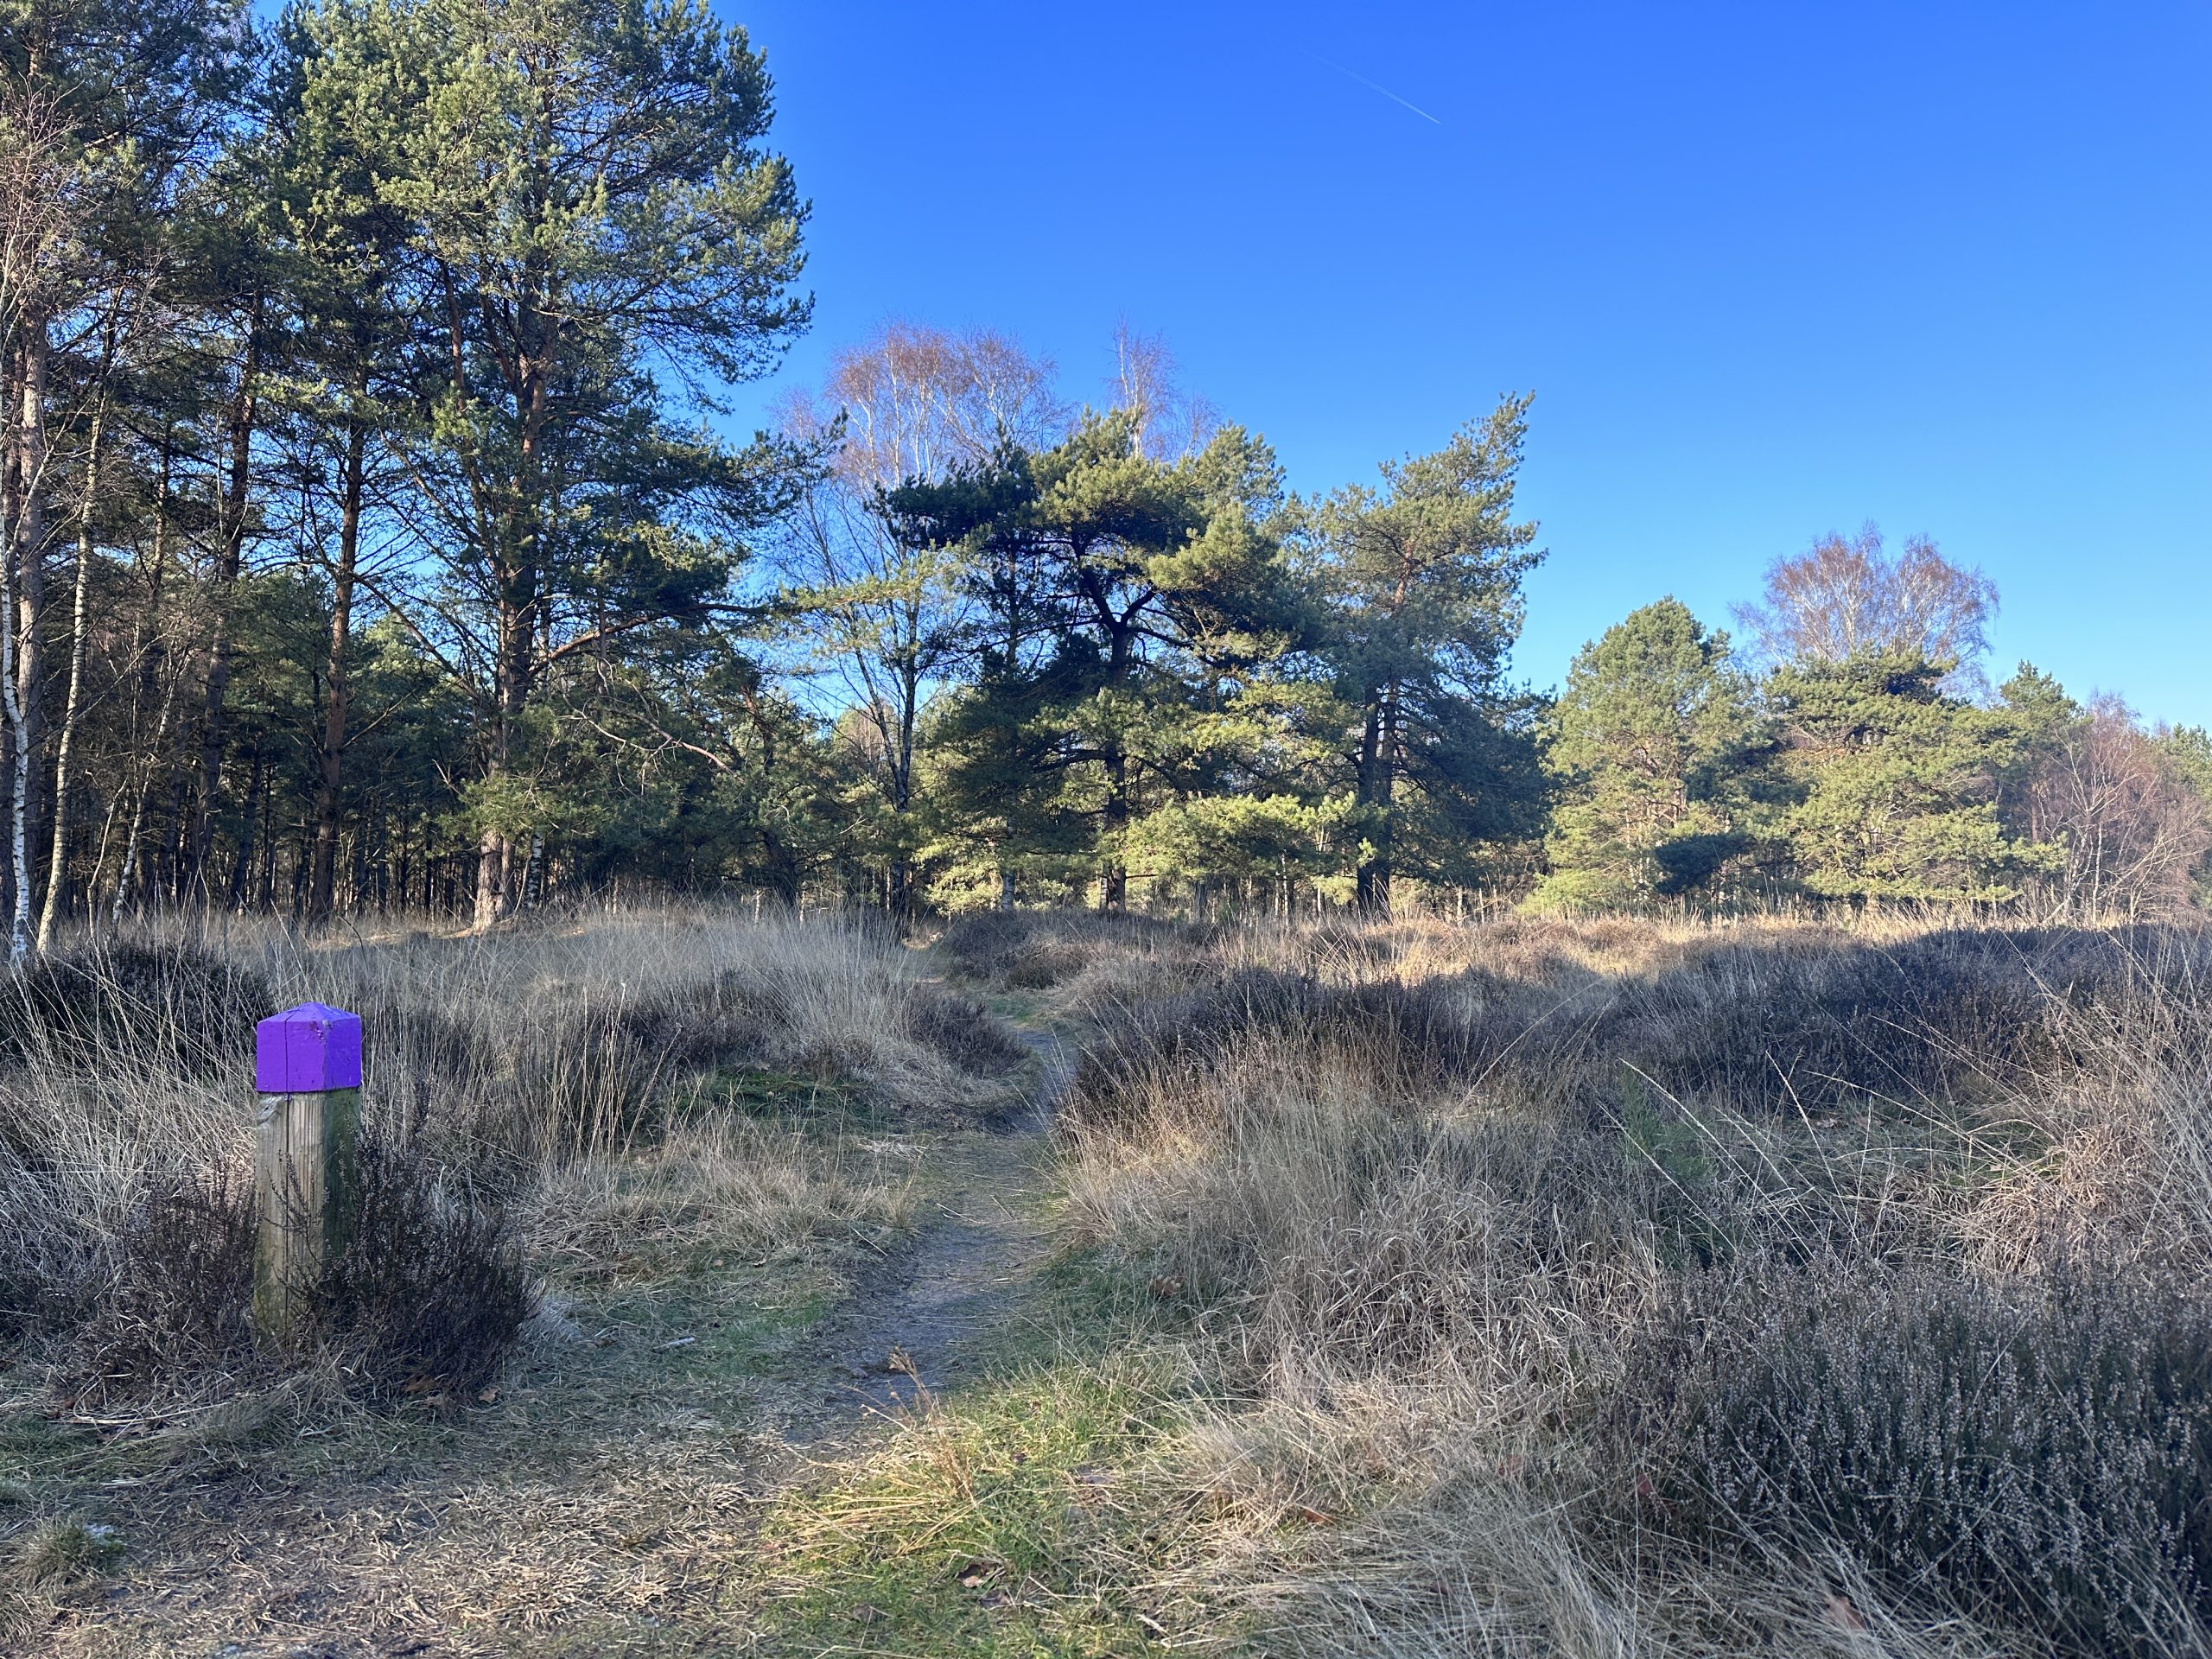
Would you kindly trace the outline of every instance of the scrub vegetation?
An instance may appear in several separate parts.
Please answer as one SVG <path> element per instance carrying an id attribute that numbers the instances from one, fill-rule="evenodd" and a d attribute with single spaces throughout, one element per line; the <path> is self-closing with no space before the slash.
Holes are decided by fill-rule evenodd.
<path id="1" fill-rule="evenodd" d="M 588 913 L 480 938 L 420 933 L 307 944 L 275 932 L 170 931 L 48 959 L 8 1015 L 8 1390 L 0 1408 L 5 1629 L 25 1652 L 238 1651 L 641 1652 L 1141 1654 L 1166 1644 L 1248 1654 L 2172 1654 L 2203 1650 L 2212 1608 L 2212 1147 L 2205 1135 L 2212 947 L 2194 928 L 1960 925 L 1957 917 L 1218 925 L 1060 912 L 976 915 L 920 949 L 868 922 L 674 908 Z M 245 1318 L 250 1021 L 308 990 L 368 1011 L 373 1227 L 333 1271 L 310 1342 L 264 1353 Z"/>
<path id="2" fill-rule="evenodd" d="M 456 1622 L 505 1564 L 520 1571 L 506 1601 L 531 1627 L 616 1616 L 604 1548 L 563 1539 L 562 1561 L 542 1559 L 549 1535 L 604 1514 L 609 1535 L 658 1537 L 658 1505 L 778 1464 L 747 1437 L 781 1441 L 785 1415 L 768 1380 L 785 1351 L 913 1226 L 929 1137 L 955 1140 L 1018 1097 L 1028 1052 L 973 1001 L 930 980 L 881 928 L 838 919 L 649 910 L 594 914 L 486 942 L 416 932 L 302 946 L 278 931 L 178 929 L 53 955 L 4 991 L 10 1055 L 0 1065 L 0 1530 L 16 1565 L 0 1572 L 0 1634 L 29 1651 L 169 1652 L 222 1631 L 284 1652 L 291 1600 L 330 1578 L 334 1619 L 370 1637 Z M 252 1022 L 309 995 L 362 1011 L 368 1033 L 361 1206 L 352 1245 L 327 1271 L 305 1341 L 276 1353 L 251 1326 Z M 429 1572 L 410 1605 L 365 1615 L 421 1564 L 385 1534 L 288 1533 L 303 1506 L 336 1519 L 419 1509 L 426 1556 L 450 1526 L 489 1555 Z M 209 1566 L 229 1536 L 256 1538 L 257 1567 Z M 178 1579 L 213 1571 L 181 1603 Z M 621 1448 L 620 1477 L 593 1448 Z"/>
<path id="3" fill-rule="evenodd" d="M 1149 1291 L 1150 1324 L 1189 1369 L 1179 1419 L 1124 1471 L 1178 1544 L 1151 1564 L 1162 1612 L 1202 1586 L 1190 1629 L 1213 1631 L 1230 1609 L 1258 1650 L 1287 1653 L 2185 1653 L 2203 1649 L 2212 1421 L 2205 1108 L 2212 951 L 2196 930 L 1967 928 L 1896 920 L 1853 930 L 1772 919 L 1727 926 L 1541 922 L 1243 931 L 1040 917 L 956 926 L 942 947 L 981 975 L 1037 984 L 1084 1031 L 1085 1065 L 1064 1112 L 1068 1248 Z"/>

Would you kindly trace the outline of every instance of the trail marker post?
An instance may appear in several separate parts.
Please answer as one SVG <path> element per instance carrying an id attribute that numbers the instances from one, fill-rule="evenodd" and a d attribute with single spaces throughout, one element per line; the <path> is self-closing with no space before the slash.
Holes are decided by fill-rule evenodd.
<path id="1" fill-rule="evenodd" d="M 293 1342 L 324 1266 L 348 1241 L 358 1205 L 362 1029 L 358 1015 L 319 1003 L 306 1003 L 258 1022 L 256 1036 L 257 1141 L 255 1185 L 257 1223 L 253 1303 L 255 1326 L 264 1336 L 283 1345 Z"/>

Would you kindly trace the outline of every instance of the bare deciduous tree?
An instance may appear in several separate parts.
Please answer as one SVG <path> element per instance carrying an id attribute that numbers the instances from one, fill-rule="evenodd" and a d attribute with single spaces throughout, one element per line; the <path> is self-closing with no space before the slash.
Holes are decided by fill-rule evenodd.
<path id="1" fill-rule="evenodd" d="M 1038 448 L 1053 440 L 1067 418 L 1052 390 L 1052 365 L 991 330 L 952 333 L 898 321 L 836 357 L 820 397 L 797 397 L 782 410 L 786 429 L 801 436 L 842 438 L 826 475 L 796 512 L 782 561 L 784 576 L 811 610 L 824 666 L 836 675 L 863 734 L 861 747 L 893 814 L 903 819 L 912 802 L 917 732 L 923 701 L 959 647 L 965 602 L 959 558 L 950 550 L 901 545 L 879 510 L 882 493 L 908 481 L 940 480 L 955 467 L 981 462 L 1006 441 Z M 902 846 L 892 859 L 892 907 L 906 909 L 910 862 Z"/>
<path id="2" fill-rule="evenodd" d="M 2026 830 L 2033 840 L 2063 845 L 2066 860 L 2050 892 L 2047 908 L 2053 918 L 2147 919 L 2182 912 L 2191 903 L 2193 871 L 2212 844 L 2212 819 L 2202 798 L 2190 787 L 2120 698 L 2106 696 L 2094 700 L 2029 778 L 2022 804 Z"/>
<path id="3" fill-rule="evenodd" d="M 1181 390 L 1177 362 L 1160 335 L 1138 334 L 1125 319 L 1117 324 L 1115 338 L 1116 373 L 1109 384 L 1116 407 L 1134 415 L 1139 450 L 1147 458 L 1173 461 L 1201 450 L 1221 424 L 1219 411 L 1211 402 Z"/>
<path id="4" fill-rule="evenodd" d="M 1974 679 L 1974 662 L 1986 648 L 1986 625 L 1998 610 L 1998 589 L 1981 572 L 1953 564 L 1923 536 L 1910 537 L 1894 559 L 1885 553 L 1880 531 L 1870 522 L 1852 537 L 1830 533 L 1801 555 L 1777 560 L 1769 569 L 1760 601 L 1734 607 L 1737 618 L 1770 662 L 1840 662 L 1865 652 L 1909 651 Z"/>

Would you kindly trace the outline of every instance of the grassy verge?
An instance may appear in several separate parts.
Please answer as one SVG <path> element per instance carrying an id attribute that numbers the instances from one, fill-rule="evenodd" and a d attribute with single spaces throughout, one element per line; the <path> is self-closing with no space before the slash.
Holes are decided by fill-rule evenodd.
<path id="1" fill-rule="evenodd" d="M 768 1650 L 780 1654 L 955 1654 L 1104 1656 L 1153 1652 L 1171 1635 L 1219 1647 L 1231 1634 L 1217 1621 L 1210 1633 L 1182 1580 L 1205 1535 L 1205 1519 L 1162 1472 L 1209 1389 L 1144 1287 L 1108 1262 L 1063 1260 L 1039 1275 L 996 1344 L 987 1382 L 925 1400 L 851 1455 L 829 1462 L 773 1507 L 761 1530 L 760 1633 Z"/>

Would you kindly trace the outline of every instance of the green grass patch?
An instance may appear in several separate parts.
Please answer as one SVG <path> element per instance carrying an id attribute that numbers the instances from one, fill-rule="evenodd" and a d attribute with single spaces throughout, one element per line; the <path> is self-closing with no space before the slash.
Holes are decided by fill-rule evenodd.
<path id="1" fill-rule="evenodd" d="M 1055 1011 L 1050 995 L 1044 992 L 1016 988 L 1002 989 L 963 980 L 962 988 L 988 1012 L 1015 1026 L 1049 1027 L 1053 1023 Z"/>
<path id="2" fill-rule="evenodd" d="M 824 1486 L 788 1498 L 766 1523 L 762 1541 L 772 1574 L 762 1607 L 763 1630 L 792 1652 L 1000 1655 L 1001 1659 L 1089 1658 L 1154 1651 L 1177 1615 L 1167 1596 L 1147 1587 L 1178 1560 L 1192 1522 L 1151 1473 L 1162 1444 L 1178 1430 L 1189 1382 L 1166 1357 L 1132 1353 L 1103 1363 L 1090 1356 L 1020 1367 L 987 1387 L 933 1402 L 880 1449 L 841 1471 Z"/>

